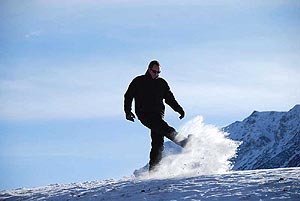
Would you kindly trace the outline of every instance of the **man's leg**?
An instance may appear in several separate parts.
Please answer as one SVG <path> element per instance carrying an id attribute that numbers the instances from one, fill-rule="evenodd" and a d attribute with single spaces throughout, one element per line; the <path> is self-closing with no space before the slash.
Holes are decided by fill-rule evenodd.
<path id="1" fill-rule="evenodd" d="M 161 115 L 157 114 L 147 113 L 149 114 L 140 114 L 138 117 L 142 124 L 147 127 L 151 130 L 152 146 L 150 154 L 149 170 L 151 171 L 159 162 L 161 160 L 163 148 L 164 136 L 166 137 L 178 145 L 184 147 L 182 139 L 178 139 L 178 134 L 174 128 L 170 126 L 162 119 Z"/>
<path id="2" fill-rule="evenodd" d="M 147 126 L 147 127 L 154 131 L 163 135 L 167 138 L 172 141 L 176 144 L 184 148 L 188 141 L 188 138 L 186 138 L 183 136 L 179 135 L 177 131 L 172 127 L 168 125 L 169 124 L 160 117 L 162 116 L 156 115 L 150 122 L 152 123 Z"/>
<path id="3" fill-rule="evenodd" d="M 157 124 L 159 128 L 165 137 L 172 141 L 176 144 L 184 148 L 188 141 L 188 138 L 186 138 L 183 136 L 179 135 L 177 131 L 172 127 L 167 124 L 163 119 L 159 119 Z"/>
<path id="4" fill-rule="evenodd" d="M 164 147 L 163 148 L 164 140 L 164 133 L 168 132 L 172 132 L 176 130 L 173 128 L 168 126 L 164 121 L 160 121 L 161 117 L 159 114 L 147 113 L 149 114 L 142 114 L 138 116 L 142 124 L 151 130 L 151 149 L 150 153 L 149 170 L 150 171 L 154 170 L 154 169 L 161 160 L 162 158 L 162 154 Z"/>
<path id="5" fill-rule="evenodd" d="M 169 126 L 167 122 L 163 120 L 163 118 L 158 114 L 154 114 L 150 113 L 150 114 L 139 116 L 141 123 L 156 133 L 159 133 L 175 143 L 180 146 L 183 147 L 185 146 L 186 142 L 183 142 L 187 140 L 183 136 L 179 136 L 178 133 L 173 127 Z"/>
<path id="6" fill-rule="evenodd" d="M 161 161 L 162 157 L 162 153 L 164 148 L 163 143 L 164 145 L 164 136 L 159 133 L 155 132 L 156 131 L 151 130 L 151 140 L 152 138 L 151 147 L 150 157 L 149 166 L 149 171 L 153 171 L 160 161 Z"/>

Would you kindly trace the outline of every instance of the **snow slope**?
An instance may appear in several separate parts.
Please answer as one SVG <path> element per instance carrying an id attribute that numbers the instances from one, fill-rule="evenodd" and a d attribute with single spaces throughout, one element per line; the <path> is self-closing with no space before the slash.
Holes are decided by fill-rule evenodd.
<path id="1" fill-rule="evenodd" d="M 262 169 L 271 168 L 294 167 L 300 167 L 300 105 L 296 105 L 289 112 L 259 112 L 255 111 L 248 117 L 242 121 L 238 121 L 224 128 L 224 131 L 230 133 L 229 137 L 234 140 L 242 141 L 243 142 L 240 146 L 237 155 L 238 155 L 234 162 L 234 168 L 232 169 L 239 170 Z"/>
<path id="2" fill-rule="evenodd" d="M 53 200 L 57 201 L 66 200 L 121 200 L 127 201 L 140 200 L 146 200 L 150 201 L 165 200 L 256 200 L 300 200 L 300 168 L 288 168 L 284 169 L 255 170 L 247 171 L 235 171 L 224 174 L 208 175 L 197 176 L 197 177 L 166 179 L 160 180 L 156 179 L 144 180 L 138 180 L 131 178 L 120 180 L 114 180 L 96 181 L 81 183 L 77 183 L 62 185 L 55 184 L 39 188 L 25 188 L 14 190 L 0 192 L 0 200 Z"/>

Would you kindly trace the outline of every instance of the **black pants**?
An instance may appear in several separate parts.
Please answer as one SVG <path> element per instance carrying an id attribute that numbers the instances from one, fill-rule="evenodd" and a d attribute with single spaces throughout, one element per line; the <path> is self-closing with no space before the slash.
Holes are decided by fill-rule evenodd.
<path id="1" fill-rule="evenodd" d="M 138 117 L 142 124 L 151 130 L 151 148 L 149 166 L 149 171 L 153 170 L 157 164 L 161 161 L 162 157 L 162 153 L 164 149 L 164 137 L 166 137 L 172 141 L 176 142 L 175 138 L 177 134 L 176 130 L 172 127 L 167 124 L 163 119 L 162 115 L 155 113 L 143 113 L 138 115 Z"/>

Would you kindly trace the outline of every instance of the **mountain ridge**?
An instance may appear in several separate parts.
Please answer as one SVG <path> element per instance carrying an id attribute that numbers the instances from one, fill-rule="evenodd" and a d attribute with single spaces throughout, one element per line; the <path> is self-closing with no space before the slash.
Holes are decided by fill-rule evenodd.
<path id="1" fill-rule="evenodd" d="M 300 105 L 296 104 L 293 108 L 286 112 L 280 112 L 272 111 L 260 112 L 256 111 L 252 112 L 250 116 L 241 121 L 237 121 L 223 128 L 223 131 L 229 133 L 228 137 L 234 140 L 241 141 L 242 143 L 239 148 L 237 153 L 237 157 L 232 160 L 234 165 L 233 170 L 243 170 L 290 167 L 300 167 L 300 150 L 299 146 L 300 142 Z"/>

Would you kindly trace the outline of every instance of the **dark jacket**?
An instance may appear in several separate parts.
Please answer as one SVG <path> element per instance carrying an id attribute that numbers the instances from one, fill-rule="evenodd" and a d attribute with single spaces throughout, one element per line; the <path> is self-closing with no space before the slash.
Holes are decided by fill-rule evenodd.
<path id="1" fill-rule="evenodd" d="M 135 112 L 139 118 L 141 113 L 158 113 L 163 116 L 165 111 L 165 106 L 162 100 L 165 100 L 165 103 L 169 105 L 174 111 L 179 112 L 183 111 L 182 107 L 179 105 L 170 89 L 167 82 L 162 78 L 153 79 L 147 70 L 146 75 L 142 75 L 135 78 L 133 80 L 130 84 L 124 96 L 125 100 L 124 101 L 124 107 L 125 113 L 131 112 L 131 107 L 133 99 L 135 100 Z"/>

